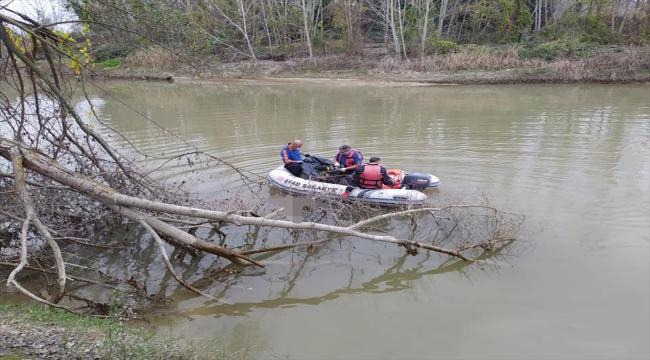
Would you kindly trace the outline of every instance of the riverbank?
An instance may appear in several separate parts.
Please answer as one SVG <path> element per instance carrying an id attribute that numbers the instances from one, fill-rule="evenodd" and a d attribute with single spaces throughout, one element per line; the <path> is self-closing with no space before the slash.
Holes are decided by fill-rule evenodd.
<path id="1" fill-rule="evenodd" d="M 30 306 L 23 305 L 1 304 L 0 309 L 0 360 L 37 359 L 141 359 L 240 359 L 245 357 L 241 354 L 227 354 L 215 346 L 197 346 L 179 336 L 169 335 L 152 335 L 147 328 L 133 324 L 128 325 L 118 319 L 105 319 L 77 316 L 54 309 L 49 309 L 39 305 Z"/>
<path id="2" fill-rule="evenodd" d="M 267 60 L 231 62 L 227 63 L 205 60 L 201 64 L 189 66 L 187 60 L 158 50 L 150 50 L 146 53 L 139 53 L 121 60 L 116 66 L 114 61 L 110 67 L 98 63 L 94 71 L 95 76 L 109 79 L 209 81 L 228 80 L 253 80 L 272 83 L 285 82 L 330 83 L 334 81 L 364 85 L 368 82 L 405 85 L 451 84 L 479 84 L 556 83 L 650 83 L 650 45 L 642 46 L 611 46 L 596 48 L 586 57 L 562 56 L 549 60 L 521 57 L 521 51 L 514 47 L 492 49 L 483 47 L 467 48 L 460 52 L 408 60 L 398 60 L 388 55 L 373 55 L 354 57 L 343 55 L 333 55 L 317 56 L 312 59 L 299 57 L 279 61 Z"/>

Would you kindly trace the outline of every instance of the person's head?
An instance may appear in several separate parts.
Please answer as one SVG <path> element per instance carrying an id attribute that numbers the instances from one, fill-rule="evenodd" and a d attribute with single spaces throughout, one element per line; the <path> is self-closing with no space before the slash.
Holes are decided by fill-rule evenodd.
<path id="1" fill-rule="evenodd" d="M 339 152 L 342 154 L 347 156 L 350 152 L 351 148 L 349 145 L 344 144 L 339 147 Z"/>
<path id="2" fill-rule="evenodd" d="M 370 156 L 369 163 L 374 164 L 378 164 L 380 161 L 381 160 L 379 156 L 372 156 L 371 158 Z"/>
<path id="3" fill-rule="evenodd" d="M 300 140 L 294 140 L 291 144 L 293 148 L 300 149 L 303 145 L 302 141 Z"/>

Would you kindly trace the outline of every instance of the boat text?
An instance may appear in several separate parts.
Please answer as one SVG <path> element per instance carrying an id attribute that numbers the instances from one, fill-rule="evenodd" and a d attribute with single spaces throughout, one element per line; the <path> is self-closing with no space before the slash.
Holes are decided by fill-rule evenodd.
<path id="1" fill-rule="evenodd" d="M 283 184 L 297 187 L 301 187 L 304 189 L 320 191 L 335 192 L 337 191 L 337 188 L 333 187 L 329 187 L 318 184 L 311 184 L 307 183 L 301 184 L 300 182 L 289 179 L 285 179 Z"/>

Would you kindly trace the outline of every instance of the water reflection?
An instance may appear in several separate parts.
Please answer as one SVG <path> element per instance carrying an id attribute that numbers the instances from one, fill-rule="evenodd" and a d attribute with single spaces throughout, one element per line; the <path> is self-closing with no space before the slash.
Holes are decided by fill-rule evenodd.
<path id="1" fill-rule="evenodd" d="M 179 315 L 184 316 L 211 315 L 216 317 L 227 316 L 241 316 L 246 315 L 256 309 L 271 309 L 293 307 L 300 305 L 318 305 L 324 302 L 334 300 L 343 295 L 352 295 L 362 293 L 368 293 L 377 294 L 403 291 L 412 289 L 416 280 L 432 275 L 439 275 L 451 272 L 457 273 L 469 281 L 473 276 L 464 270 L 475 264 L 456 260 L 449 260 L 431 269 L 431 264 L 437 262 L 431 252 L 427 254 L 413 263 L 407 260 L 412 256 L 404 255 L 397 257 L 396 262 L 379 275 L 357 284 L 359 275 L 363 278 L 363 274 L 358 274 L 352 266 L 348 266 L 348 280 L 346 285 L 323 295 L 302 298 L 291 296 L 299 279 L 311 276 L 307 273 L 314 268 L 312 256 L 308 253 L 298 264 L 292 263 L 286 277 L 280 277 L 282 281 L 282 289 L 276 294 L 269 294 L 269 298 L 256 302 L 239 302 L 229 305 L 225 305 L 215 302 L 206 302 L 204 306 L 186 309 L 179 309 Z M 504 260 L 503 250 L 510 244 L 505 244 L 493 251 L 484 252 L 476 259 L 483 260 Z M 489 268 L 498 271 L 498 266 L 487 264 L 479 265 L 480 269 L 488 272 Z M 176 301 L 182 301 L 183 294 L 176 293 L 171 295 Z M 265 272 L 259 271 L 255 276 L 263 276 Z M 228 290 L 224 289 L 219 295 L 225 295 Z M 252 276 L 249 272 L 246 276 Z"/>

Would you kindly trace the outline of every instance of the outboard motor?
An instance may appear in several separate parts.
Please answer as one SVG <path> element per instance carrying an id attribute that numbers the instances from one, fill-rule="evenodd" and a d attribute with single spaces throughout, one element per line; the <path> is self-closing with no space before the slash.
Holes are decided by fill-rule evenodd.
<path id="1" fill-rule="evenodd" d="M 409 174 L 405 175 L 401 182 L 404 188 L 416 190 L 421 191 L 425 190 L 430 184 L 430 177 L 428 174 L 414 173 Z"/>

